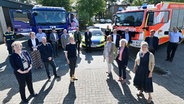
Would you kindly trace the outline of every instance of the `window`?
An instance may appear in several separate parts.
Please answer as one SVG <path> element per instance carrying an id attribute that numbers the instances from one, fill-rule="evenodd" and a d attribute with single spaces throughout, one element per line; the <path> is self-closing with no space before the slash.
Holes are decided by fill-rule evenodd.
<path id="1" fill-rule="evenodd" d="M 149 16 L 148 21 L 148 26 L 149 26 L 161 23 L 167 23 L 169 18 L 169 11 L 158 11 L 154 12 L 148 12 Z"/>
<path id="2" fill-rule="evenodd" d="M 29 23 L 29 18 L 28 20 L 27 12 L 13 12 L 14 20 L 15 21 L 21 21 L 27 23 Z"/>

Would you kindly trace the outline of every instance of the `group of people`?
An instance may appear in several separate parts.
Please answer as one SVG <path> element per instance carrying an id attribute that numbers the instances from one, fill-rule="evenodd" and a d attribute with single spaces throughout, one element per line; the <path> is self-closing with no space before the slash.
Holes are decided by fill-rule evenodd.
<path id="1" fill-rule="evenodd" d="M 10 55 L 10 62 L 19 85 L 19 89 L 22 101 L 27 102 L 29 101 L 26 99 L 25 90 L 26 83 L 27 84 L 29 91 L 32 97 L 35 97 L 37 94 L 34 92 L 32 82 L 32 75 L 31 70 L 33 66 L 37 69 L 42 68 L 42 61 L 47 73 L 48 80 L 49 82 L 51 77 L 48 67 L 51 64 L 55 78 L 59 78 L 56 71 L 56 65 L 54 59 L 54 57 L 58 56 L 58 36 L 56 30 L 52 29 L 50 36 L 51 43 L 47 42 L 47 38 L 45 33 L 43 33 L 41 29 L 38 29 L 38 33 L 30 32 L 30 39 L 28 40 L 28 44 L 30 51 L 30 53 L 22 49 L 22 45 L 20 41 L 15 41 L 15 36 L 12 31 L 11 33 L 11 29 L 12 28 L 8 27 L 8 31 L 4 34 L 4 40 L 7 45 L 8 50 Z M 148 102 L 150 103 L 152 99 L 151 92 L 153 92 L 152 75 L 155 63 L 154 54 L 158 47 L 159 41 L 158 37 L 154 37 L 155 31 L 151 29 L 150 33 L 150 37 L 147 37 L 143 43 L 142 41 L 140 50 L 137 54 L 134 65 L 133 72 L 135 72 L 134 83 L 135 87 L 139 90 L 138 96 L 143 96 L 143 91 L 148 93 Z M 117 30 L 113 30 L 113 33 L 107 32 L 106 39 L 106 43 L 104 47 L 103 55 L 105 61 L 106 59 L 108 69 L 107 74 L 109 75 L 111 74 L 112 64 L 115 59 L 118 65 L 119 73 L 119 77 L 118 81 L 123 82 L 121 83 L 126 83 L 126 69 L 128 64 L 129 56 L 129 43 L 131 43 L 131 35 L 127 28 L 123 36 L 118 35 Z M 72 82 L 78 79 L 74 76 L 77 58 L 77 53 L 80 54 L 80 45 L 82 37 L 78 27 L 72 36 L 68 35 L 67 30 L 63 29 L 63 35 L 61 36 L 62 48 L 64 49 L 66 60 L 69 66 L 70 70 L 70 77 Z M 170 40 L 168 45 L 167 54 L 167 61 L 172 61 L 176 50 L 178 45 L 184 40 L 184 38 L 181 33 L 178 32 L 176 27 L 173 27 L 174 32 L 169 32 Z M 92 34 L 88 29 L 85 34 L 85 39 L 87 47 L 87 51 L 90 52 L 90 46 Z M 181 40 L 178 39 L 181 38 Z"/>
<path id="2" fill-rule="evenodd" d="M 133 69 L 134 74 L 135 72 L 135 76 L 133 81 L 135 86 L 139 91 L 137 95 L 138 96 L 143 96 L 143 91 L 147 93 L 148 93 L 148 97 L 147 102 L 151 104 L 152 98 L 151 93 L 153 92 L 152 73 L 154 68 L 155 62 L 155 60 L 154 55 L 157 49 L 158 49 L 159 41 L 158 37 L 154 36 L 155 32 L 156 31 L 152 29 L 150 32 L 150 36 L 145 38 L 145 39 L 146 40 L 141 43 L 140 51 L 137 53 L 134 66 Z M 116 30 L 112 30 L 114 31 L 110 35 L 111 31 L 107 26 L 107 30 L 105 31 L 106 37 L 106 41 L 107 41 L 104 47 L 104 53 L 103 51 L 104 60 L 106 60 L 107 64 L 108 72 L 107 70 L 108 75 L 111 75 L 111 68 L 114 58 L 116 61 L 118 66 L 119 72 L 119 77 L 118 81 L 120 81 L 123 83 L 127 82 L 126 81 L 126 68 L 128 64 L 129 54 L 128 46 L 131 41 L 131 34 L 129 34 L 128 29 L 125 29 L 124 35 L 123 33 L 120 37 L 120 35 L 118 35 Z M 172 29 L 174 30 L 169 32 L 170 39 L 169 42 L 167 49 L 167 57 L 166 61 L 170 61 L 172 62 L 177 46 L 184 40 L 184 38 L 180 32 L 179 33 L 176 27 Z"/>
<path id="3" fill-rule="evenodd" d="M 12 53 L 10 53 L 10 58 L 9 56 L 11 66 L 14 70 L 14 73 L 18 82 L 19 86 L 19 91 L 21 96 L 22 102 L 29 102 L 26 98 L 25 92 L 25 88 L 26 84 L 31 95 L 33 97 L 37 96 L 33 89 L 31 68 L 39 69 L 42 68 L 42 63 L 43 63 L 46 70 L 47 78 L 48 76 L 48 81 L 50 81 L 51 77 L 49 69 L 50 64 L 53 70 L 54 78 L 61 78 L 57 74 L 55 60 L 54 62 L 54 57 L 58 55 L 57 50 L 56 51 L 58 37 L 56 33 L 55 29 L 52 29 L 52 34 L 51 32 L 50 37 L 51 43 L 47 42 L 47 38 L 45 34 L 46 33 L 43 33 L 41 29 L 37 30 L 40 31 L 36 34 L 36 36 L 34 32 L 30 32 L 30 39 L 28 40 L 29 52 L 25 50 L 22 50 L 22 43 L 19 41 L 13 41 L 11 45 Z M 66 30 L 63 30 L 62 41 L 68 41 L 65 43 L 63 42 L 62 46 L 63 46 L 66 58 L 68 64 L 70 69 L 70 73 L 71 81 L 77 80 L 77 79 L 74 75 L 75 71 L 77 56 L 75 40 L 76 40 L 76 43 L 80 45 L 81 38 L 79 30 L 78 29 L 75 33 L 75 38 L 71 36 L 68 35 Z M 78 48 L 78 51 L 80 51 L 80 48 Z M 5 41 L 8 42 L 8 41 L 9 40 Z"/>

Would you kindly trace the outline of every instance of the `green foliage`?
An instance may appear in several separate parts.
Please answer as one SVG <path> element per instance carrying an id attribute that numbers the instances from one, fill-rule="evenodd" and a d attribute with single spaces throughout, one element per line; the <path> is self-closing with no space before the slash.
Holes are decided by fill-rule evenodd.
<path id="1" fill-rule="evenodd" d="M 68 11 L 72 10 L 71 9 L 70 2 L 70 0 L 37 0 L 38 2 L 44 6 L 50 6 L 63 7 Z"/>
<path id="2" fill-rule="evenodd" d="M 79 15 L 79 19 L 82 20 L 83 25 L 84 24 L 90 24 L 91 22 L 91 18 L 98 13 L 101 12 L 105 11 L 105 5 L 106 7 L 105 2 L 104 0 L 78 0 L 78 1 L 77 5 L 78 4 L 77 8 Z"/>

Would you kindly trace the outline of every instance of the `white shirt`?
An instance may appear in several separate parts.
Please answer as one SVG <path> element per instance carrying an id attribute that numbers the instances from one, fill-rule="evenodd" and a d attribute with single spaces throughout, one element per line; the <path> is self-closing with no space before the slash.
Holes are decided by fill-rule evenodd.
<path id="1" fill-rule="evenodd" d="M 32 49 L 35 50 L 36 50 L 36 39 L 34 38 L 35 39 L 31 39 L 32 44 L 34 48 Z"/>
<path id="2" fill-rule="evenodd" d="M 36 38 L 40 41 L 38 42 L 42 42 L 42 37 L 46 37 L 46 35 L 43 31 L 41 34 L 39 33 L 36 34 Z"/>
<path id="3" fill-rule="evenodd" d="M 111 50 L 111 47 L 112 43 L 111 42 L 107 42 L 104 48 L 104 55 L 105 57 L 109 57 L 109 54 Z"/>
<path id="4" fill-rule="evenodd" d="M 113 34 L 113 43 L 117 44 L 116 43 L 117 34 Z"/>
<path id="5" fill-rule="evenodd" d="M 179 38 L 184 38 L 182 34 L 183 33 L 181 33 L 177 31 L 178 32 L 169 32 L 170 40 L 169 39 L 170 42 L 175 43 L 179 42 Z"/>
<path id="6" fill-rule="evenodd" d="M 55 40 L 57 40 L 56 35 L 56 33 L 53 33 L 53 34 L 55 38 Z"/>
<path id="7" fill-rule="evenodd" d="M 128 43 L 129 39 L 129 34 L 127 33 L 125 33 L 125 38 L 127 41 Z"/>

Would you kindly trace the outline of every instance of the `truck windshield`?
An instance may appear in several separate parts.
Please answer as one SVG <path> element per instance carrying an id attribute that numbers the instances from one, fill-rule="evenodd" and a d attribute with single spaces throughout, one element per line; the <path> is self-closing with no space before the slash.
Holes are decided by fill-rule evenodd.
<path id="1" fill-rule="evenodd" d="M 33 11 L 36 13 L 35 18 L 36 24 L 43 25 L 48 24 L 52 25 L 61 24 L 65 24 L 66 22 L 66 12 L 64 11 Z"/>
<path id="2" fill-rule="evenodd" d="M 138 11 L 134 12 L 129 12 L 119 13 L 118 12 L 116 21 L 117 25 L 128 26 L 140 26 L 142 24 L 144 13 L 144 11 Z"/>

